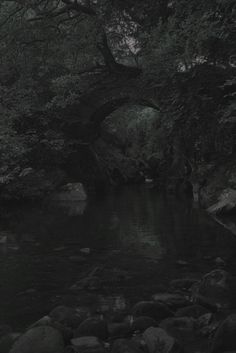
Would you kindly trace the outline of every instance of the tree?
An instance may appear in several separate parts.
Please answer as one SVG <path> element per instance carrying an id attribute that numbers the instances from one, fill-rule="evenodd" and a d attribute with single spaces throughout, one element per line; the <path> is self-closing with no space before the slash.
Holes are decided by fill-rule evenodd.
<path id="1" fill-rule="evenodd" d="M 0 84 L 2 95 L 0 120 L 2 140 L 15 141 L 15 154 L 0 141 L 0 149 L 4 150 L 4 158 L 0 156 L 2 164 L 26 165 L 41 141 L 48 141 L 47 148 L 52 148 L 52 154 L 61 146 L 61 152 L 67 143 L 58 144 L 58 140 L 69 141 L 62 129 L 62 122 L 73 107 L 79 102 L 81 94 L 99 86 L 105 75 L 116 77 L 129 74 L 133 76 L 141 75 L 145 86 L 164 88 L 158 92 L 163 119 L 163 124 L 167 126 L 168 134 L 177 132 L 187 141 L 183 126 L 190 128 L 198 121 L 202 127 L 205 115 L 210 122 L 213 115 L 217 120 L 221 117 L 232 116 L 234 109 L 231 90 L 234 84 L 226 85 L 227 81 L 233 83 L 235 50 L 234 35 L 235 12 L 233 0 L 183 0 L 134 0 L 3 0 L 0 5 L 0 53 L 1 57 Z M 204 80 L 205 76 L 210 80 L 214 77 L 215 85 L 209 85 Z M 225 92 L 228 98 L 223 98 Z"/>

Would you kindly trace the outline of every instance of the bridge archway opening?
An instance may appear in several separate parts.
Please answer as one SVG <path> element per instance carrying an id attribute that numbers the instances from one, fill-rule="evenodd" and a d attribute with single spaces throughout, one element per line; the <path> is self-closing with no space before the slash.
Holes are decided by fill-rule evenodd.
<path id="1" fill-rule="evenodd" d="M 106 132 L 104 133 L 110 134 L 114 137 L 114 141 L 116 141 L 116 137 L 127 143 L 131 143 L 135 139 L 140 148 L 150 141 L 151 138 L 160 127 L 160 112 L 152 107 L 145 105 L 144 102 L 142 104 L 138 103 L 137 104 L 128 102 L 124 104 L 113 110 L 110 114 L 106 115 L 101 122 L 101 133 Z"/>
<path id="2" fill-rule="evenodd" d="M 158 135 L 161 122 L 160 119 L 160 112 L 152 107 L 145 105 L 144 102 L 138 104 L 127 102 L 115 109 L 100 121 L 100 135 L 94 145 L 95 150 L 98 157 L 104 164 L 104 169 L 109 170 L 112 179 L 119 181 L 129 182 L 137 179 L 137 181 L 146 177 L 151 178 L 155 177 L 156 170 L 158 169 L 158 163 L 159 159 L 158 152 L 160 139 Z"/>
<path id="3" fill-rule="evenodd" d="M 91 114 L 90 121 L 93 122 L 100 123 L 110 116 L 114 113 L 118 112 L 124 108 L 126 110 L 133 106 L 139 106 L 145 108 L 150 108 L 156 111 L 159 111 L 159 107 L 154 103 L 150 100 L 143 98 L 138 98 L 134 99 L 134 98 L 127 96 L 123 96 L 125 97 L 121 97 L 113 98 L 103 103 L 95 109 L 95 111 Z"/>

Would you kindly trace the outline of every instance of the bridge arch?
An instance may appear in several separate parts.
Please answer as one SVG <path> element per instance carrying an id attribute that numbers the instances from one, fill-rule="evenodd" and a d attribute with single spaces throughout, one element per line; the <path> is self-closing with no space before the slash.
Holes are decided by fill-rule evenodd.
<path id="1" fill-rule="evenodd" d="M 116 110 L 127 104 L 132 105 L 140 105 L 152 108 L 159 111 L 159 107 L 157 99 L 157 94 L 156 89 L 152 89 L 144 85 L 142 81 L 138 79 L 124 79 L 124 77 L 119 78 L 115 77 L 107 81 L 101 80 L 102 83 L 97 83 L 94 89 L 80 96 L 78 104 L 75 105 L 71 111 L 66 111 L 68 118 L 65 127 L 66 131 L 72 136 L 81 140 L 90 141 L 96 139 L 99 134 L 100 127 L 103 120 Z"/>
<path id="2" fill-rule="evenodd" d="M 139 86 L 129 87 L 118 87 L 113 88 L 113 89 L 109 87 L 92 92 L 88 95 L 81 97 L 77 112 L 79 119 L 81 119 L 86 123 L 92 123 L 98 124 L 102 122 L 106 117 L 119 108 L 126 104 L 143 105 L 154 109 L 159 110 L 158 104 L 154 96 L 148 92 L 141 90 Z"/>

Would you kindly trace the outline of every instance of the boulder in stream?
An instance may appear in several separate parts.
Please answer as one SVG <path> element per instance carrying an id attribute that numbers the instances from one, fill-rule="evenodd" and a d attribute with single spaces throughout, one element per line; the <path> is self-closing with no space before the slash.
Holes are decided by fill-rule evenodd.
<path id="1" fill-rule="evenodd" d="M 132 313 L 135 317 L 146 316 L 150 317 L 159 322 L 160 321 L 168 317 L 169 317 L 173 316 L 173 312 L 164 304 L 159 302 L 151 301 L 141 301 L 136 304 L 133 308 Z"/>
<path id="2" fill-rule="evenodd" d="M 190 289 L 194 283 L 195 283 L 199 280 L 192 278 L 179 278 L 181 279 L 176 279 L 171 281 L 170 284 L 170 289 L 175 290 L 181 290 L 186 291 L 190 290 Z"/>
<path id="3" fill-rule="evenodd" d="M 190 303 L 189 299 L 184 296 L 184 295 L 168 293 L 156 293 L 158 294 L 154 294 L 152 297 L 154 301 L 160 302 L 168 306 L 171 310 L 175 310 L 189 305 Z"/>
<path id="4" fill-rule="evenodd" d="M 99 316 L 94 316 L 96 317 L 91 317 L 84 320 L 74 332 L 74 338 L 85 336 L 94 336 L 102 340 L 103 340 L 107 339 L 109 335 L 107 322 L 101 317 Z"/>
<path id="5" fill-rule="evenodd" d="M 176 335 L 174 334 L 180 332 L 185 333 L 189 333 L 189 332 L 194 330 L 196 320 L 190 317 L 181 317 L 177 318 L 173 317 L 174 318 L 168 318 L 162 321 L 159 325 L 162 328 L 172 335 Z"/>
<path id="6" fill-rule="evenodd" d="M 77 328 L 85 318 L 85 315 L 74 308 L 62 305 L 55 308 L 50 312 L 49 316 L 53 322 L 56 322 L 69 327 L 73 328 Z"/>
<path id="7" fill-rule="evenodd" d="M 138 345 L 134 341 L 125 339 L 119 339 L 115 341 L 112 348 L 112 353 L 143 353 L 143 350 L 140 349 Z"/>
<path id="8" fill-rule="evenodd" d="M 232 276 L 227 272 L 221 269 L 216 269 L 207 274 L 197 283 L 193 287 L 193 293 L 192 295 L 195 302 L 204 303 L 208 303 L 212 306 L 216 305 L 215 306 L 219 308 L 231 308 L 234 304 L 235 286 L 235 282 Z"/>
<path id="9" fill-rule="evenodd" d="M 187 317 L 198 318 L 203 315 L 208 313 L 210 311 L 204 307 L 200 305 L 195 304 L 195 305 L 186 306 L 186 307 L 178 309 L 175 315 L 175 316 L 180 317 Z"/>
<path id="10" fill-rule="evenodd" d="M 132 323 L 132 327 L 133 331 L 135 331 L 144 332 L 147 328 L 151 327 L 155 327 L 159 325 L 157 323 L 153 318 L 145 316 L 141 316 L 136 318 L 135 318 Z"/>
<path id="11" fill-rule="evenodd" d="M 148 348 L 148 352 L 151 353 L 177 353 L 181 352 L 180 348 L 176 341 L 172 336 L 168 335 L 166 331 L 161 328 L 157 328 L 151 327 L 144 332 L 143 337 L 145 341 Z"/>
<path id="12" fill-rule="evenodd" d="M 110 323 L 108 326 L 109 333 L 109 337 L 114 338 L 119 338 L 130 337 L 132 334 L 133 330 L 128 322 L 122 322 L 120 323 Z"/>
<path id="13" fill-rule="evenodd" d="M 74 348 L 75 348 L 76 352 L 83 353 L 103 353 L 106 351 L 105 350 L 102 344 L 98 339 L 97 337 L 89 336 L 85 336 L 83 337 L 75 338 L 71 340 L 71 343 Z"/>
<path id="14" fill-rule="evenodd" d="M 236 351 L 236 314 L 232 314 L 225 319 L 218 328 L 214 336 L 212 343 L 211 349 L 211 353 L 219 353 L 229 351 Z"/>
<path id="15" fill-rule="evenodd" d="M 86 201 L 87 199 L 87 194 L 84 187 L 82 183 L 69 183 L 65 185 L 59 190 L 59 191 L 52 196 L 52 199 L 58 201 Z"/>
<path id="16" fill-rule="evenodd" d="M 55 329 L 49 326 L 43 326 L 39 327 L 36 327 L 29 330 L 18 339 L 15 343 L 9 353 L 33 353 L 31 352 L 38 353 L 64 353 L 64 342 L 61 334 Z"/>
<path id="17" fill-rule="evenodd" d="M 235 211 L 236 207 L 236 190 L 234 189 L 225 189 L 221 194 L 218 199 L 218 202 L 214 204 L 207 209 L 208 212 L 212 214 L 226 214 L 230 212 Z"/>

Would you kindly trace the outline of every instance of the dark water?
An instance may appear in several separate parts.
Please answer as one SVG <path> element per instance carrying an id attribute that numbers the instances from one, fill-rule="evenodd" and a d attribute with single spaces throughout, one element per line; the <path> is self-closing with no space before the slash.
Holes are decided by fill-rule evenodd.
<path id="1" fill-rule="evenodd" d="M 125 296 L 130 302 L 148 298 L 156 292 L 166 290 L 168 282 L 172 279 L 186 276 L 197 277 L 214 268 L 214 259 L 220 256 L 225 260 L 229 268 L 235 268 L 235 238 L 211 219 L 202 211 L 195 209 L 190 200 L 179 199 L 162 195 L 157 191 L 147 186 L 140 187 L 128 187 L 117 190 L 105 196 L 92 199 L 87 203 L 33 205 L 21 206 L 11 210 L 1 207 L 0 241 L 7 237 L 7 242 L 0 245 L 0 322 L 8 323 L 17 328 L 23 327 L 44 315 L 55 306 L 60 304 L 75 305 L 87 300 L 95 302 L 99 296 Z M 94 268 L 98 268 L 98 273 L 102 280 L 102 286 L 85 290 L 73 290 L 72 285 L 79 280 L 87 276 Z M 85 247 L 92 249 L 89 255 L 81 253 L 80 249 Z M 187 261 L 186 265 L 180 264 L 178 260 Z"/>

